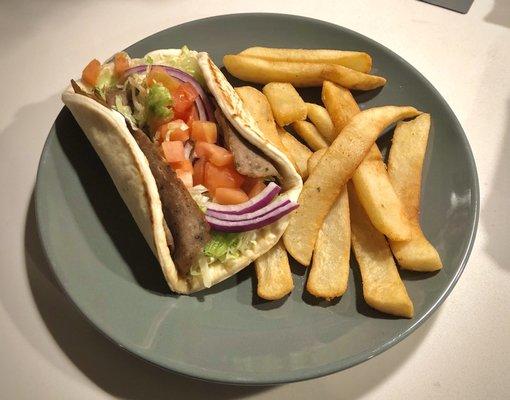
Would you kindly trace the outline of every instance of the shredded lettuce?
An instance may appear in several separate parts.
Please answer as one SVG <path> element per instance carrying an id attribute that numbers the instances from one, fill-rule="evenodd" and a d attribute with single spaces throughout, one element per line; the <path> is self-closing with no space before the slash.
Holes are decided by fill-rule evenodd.
<path id="1" fill-rule="evenodd" d="M 208 191 L 208 189 L 202 185 L 196 185 L 189 189 L 190 194 L 197 204 L 202 212 L 206 213 L 205 212 L 207 208 L 207 204 L 210 200 L 209 197 L 204 194 Z"/>
<path id="2" fill-rule="evenodd" d="M 115 98 L 115 109 L 122 114 L 133 123 L 137 123 L 136 122 L 133 116 L 132 111 L 130 107 L 122 103 L 122 97 L 118 94 Z"/>
<path id="3" fill-rule="evenodd" d="M 100 94 L 103 99 L 105 98 L 105 90 L 115 85 L 116 83 L 116 79 L 111 69 L 112 68 L 102 68 L 102 69 L 99 75 L 95 86 L 95 90 Z"/>
<path id="4" fill-rule="evenodd" d="M 161 83 L 155 82 L 149 89 L 147 99 L 147 106 L 150 112 L 156 116 L 162 118 L 170 116 L 171 110 L 167 107 L 172 105 L 172 98 L 170 93 Z"/>
<path id="5" fill-rule="evenodd" d="M 145 63 L 150 65 L 151 64 L 155 63 L 154 62 L 154 61 L 151 56 L 146 56 L 145 59 Z"/>
<path id="6" fill-rule="evenodd" d="M 236 233 L 228 233 L 213 231 L 211 235 L 211 239 L 206 245 L 203 252 L 207 256 L 219 260 L 223 262 L 229 256 L 239 256 L 237 255 L 240 239 L 240 234 Z"/>
<path id="7" fill-rule="evenodd" d="M 173 55 L 162 54 L 154 58 L 152 58 L 154 63 L 158 64 L 162 64 L 168 66 L 176 68 L 185 72 L 192 76 L 203 86 L 205 85 L 205 82 L 195 54 L 189 50 L 187 46 L 183 46 L 181 49 L 181 53 L 177 56 Z"/>

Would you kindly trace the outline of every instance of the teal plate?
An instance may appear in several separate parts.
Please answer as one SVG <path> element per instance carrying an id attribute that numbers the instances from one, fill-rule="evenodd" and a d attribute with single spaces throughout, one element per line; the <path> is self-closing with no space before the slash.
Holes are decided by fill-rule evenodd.
<path id="1" fill-rule="evenodd" d="M 98 329 L 120 346 L 143 359 L 175 372 L 206 380 L 236 384 L 274 384 L 308 379 L 336 372 L 367 360 L 394 345 L 415 330 L 444 300 L 458 279 L 467 261 L 475 236 L 479 210 L 479 188 L 474 160 L 466 137 L 458 121 L 444 99 L 420 73 L 397 55 L 374 41 L 342 27 L 303 17 L 269 14 L 238 14 L 202 19 L 164 30 L 133 45 L 126 50 L 135 57 L 157 48 L 175 48 L 186 44 L 193 49 L 208 51 L 218 64 L 222 66 L 222 56 L 252 46 L 353 49 L 369 52 L 374 60 L 374 73 L 387 77 L 388 83 L 382 90 L 355 94 L 363 108 L 384 105 L 411 105 L 432 114 L 433 122 L 423 176 L 422 225 L 426 234 L 437 248 L 444 262 L 444 269 L 434 274 L 402 274 L 415 307 L 415 317 L 410 320 L 387 317 L 372 310 L 364 303 L 360 289 L 360 278 L 354 261 L 349 280 L 349 290 L 341 299 L 330 304 L 316 300 L 303 291 L 306 271 L 298 265 L 293 265 L 295 289 L 288 298 L 275 302 L 264 302 L 255 295 L 254 271 L 251 267 L 211 289 L 192 296 L 177 296 L 169 293 L 157 263 L 116 191 L 107 173 L 67 108 L 62 110 L 51 129 L 41 157 L 35 192 L 37 222 L 44 248 L 56 276 L 71 300 Z M 304 92 L 308 99 L 319 99 L 319 89 Z M 383 149 L 388 143 L 389 133 L 379 141 Z"/>

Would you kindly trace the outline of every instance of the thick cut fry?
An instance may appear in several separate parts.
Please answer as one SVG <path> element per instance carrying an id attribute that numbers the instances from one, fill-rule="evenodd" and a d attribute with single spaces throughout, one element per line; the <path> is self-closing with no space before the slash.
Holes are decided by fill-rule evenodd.
<path id="1" fill-rule="evenodd" d="M 357 198 L 353 186 L 349 184 L 349 197 L 353 250 L 361 272 L 364 299 L 368 305 L 382 312 L 411 319 L 414 313 L 413 304 L 400 277 L 388 244 L 384 236 L 374 228 Z"/>
<path id="2" fill-rule="evenodd" d="M 307 144 L 313 151 L 316 151 L 328 147 L 328 144 L 320 134 L 316 127 L 312 123 L 305 121 L 297 121 L 292 124 L 292 127 L 295 131 Z"/>
<path id="3" fill-rule="evenodd" d="M 406 240 L 411 238 L 412 225 L 409 219 L 405 213 L 403 205 L 390 181 L 382 156 L 376 145 L 373 145 L 368 154 L 352 176 L 352 181 L 355 187 L 358 198 L 365 209 L 372 223 L 381 233 L 385 234 L 388 238 L 398 240 Z"/>
<path id="4" fill-rule="evenodd" d="M 351 51 L 346 51 L 323 49 L 285 49 L 257 47 L 252 47 L 241 52 L 240 55 L 250 56 L 273 61 L 302 62 L 332 64 L 342 65 L 351 69 L 366 73 L 370 72 L 372 65 L 372 58 L 367 53 Z"/>
<path id="5" fill-rule="evenodd" d="M 367 74 L 338 65 L 307 63 L 302 63 L 271 61 L 249 56 L 237 55 L 226 55 L 223 59 L 224 64 L 229 73 L 238 78 L 250 82 L 265 84 L 272 82 L 287 82 L 296 87 L 317 87 L 322 85 L 323 81 L 328 80 L 332 81 L 350 89 L 365 90 L 370 90 L 385 85 L 386 79 L 382 77 Z"/>
<path id="6" fill-rule="evenodd" d="M 335 129 L 333 140 L 340 131 L 345 127 L 352 117 L 360 112 L 359 107 L 349 90 L 337 85 L 334 83 L 329 81 L 325 81 L 322 88 L 322 95 L 321 93 L 322 100 L 330 116 Z"/>
<path id="7" fill-rule="evenodd" d="M 273 145 L 285 153 L 285 149 L 278 134 L 273 116 L 268 100 L 262 92 L 250 86 L 234 88 L 243 102 L 246 110 L 252 115 L 263 134 Z"/>
<path id="8" fill-rule="evenodd" d="M 307 111 L 306 103 L 302 99 L 294 87 L 288 83 L 281 83 L 273 82 L 264 86 L 263 91 L 268 100 L 275 119 L 279 126 L 283 126 L 291 124 L 293 122 L 306 119 Z"/>
<path id="9" fill-rule="evenodd" d="M 393 137 L 393 143 L 389 153 L 388 171 L 391 182 L 397 194 L 402 201 L 406 213 L 411 222 L 411 240 L 405 241 L 396 241 L 390 240 L 390 245 L 399 265 L 403 268 L 418 271 L 434 271 L 442 268 L 442 263 L 438 252 L 426 238 L 421 230 L 419 218 L 422 167 L 427 144 L 430 127 L 430 114 L 424 114 L 412 121 L 398 124 Z"/>
<path id="10" fill-rule="evenodd" d="M 259 297 L 268 300 L 275 300 L 280 299 L 292 291 L 294 286 L 291 272 L 286 250 L 281 239 L 273 248 L 255 260 L 255 266 L 258 283 L 257 286 L 257 293 Z"/>
<path id="11" fill-rule="evenodd" d="M 278 132 L 281 140 L 283 144 L 286 149 L 286 153 L 289 158 L 293 161 L 300 176 L 305 180 L 308 176 L 308 165 L 307 167 L 308 160 L 312 154 L 311 150 L 304 145 L 291 134 L 281 127 L 277 127 Z"/>
<path id="12" fill-rule="evenodd" d="M 328 300 L 342 295 L 346 292 L 349 273 L 350 245 L 351 235 L 348 197 L 346 188 L 344 188 L 328 213 L 318 234 L 317 240 L 314 251 L 313 260 L 306 287 L 308 292 L 317 297 L 328 299 Z"/>
<path id="13" fill-rule="evenodd" d="M 307 107 L 307 116 L 309 120 L 313 123 L 321 135 L 326 141 L 329 145 L 335 139 L 337 135 L 336 135 L 333 123 L 329 114 L 327 110 L 323 107 L 317 104 L 310 103 L 306 103 Z"/>
<path id="14" fill-rule="evenodd" d="M 323 156 L 327 149 L 325 148 L 323 148 L 313 153 L 308 160 L 308 171 L 311 171 L 315 169 L 321 158 Z"/>
<path id="15" fill-rule="evenodd" d="M 381 154 L 378 147 L 374 144 L 367 155 L 354 174 L 352 178 L 359 198 L 371 220 L 372 224 L 381 232 L 393 240 L 405 240 L 411 238 L 411 224 L 404 212 L 404 208 L 391 183 Z M 322 98 L 331 116 L 337 132 L 342 130 L 352 117 L 360 112 L 359 108 L 350 91 L 338 86 L 331 82 L 324 82 L 322 93 Z"/>
<path id="16" fill-rule="evenodd" d="M 304 185 L 298 201 L 300 206 L 292 215 L 284 236 L 284 243 L 290 254 L 299 262 L 304 265 L 309 265 L 318 233 L 327 214 L 346 183 L 351 177 L 374 143 L 383 130 L 398 120 L 413 117 L 421 113 L 412 107 L 384 106 L 363 111 L 352 118 L 350 122 L 327 150 L 314 171 L 310 175 Z"/>

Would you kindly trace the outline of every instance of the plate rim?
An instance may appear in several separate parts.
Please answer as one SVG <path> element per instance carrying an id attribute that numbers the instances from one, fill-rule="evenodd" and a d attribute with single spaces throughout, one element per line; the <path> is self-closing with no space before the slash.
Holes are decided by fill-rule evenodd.
<path id="1" fill-rule="evenodd" d="M 480 191 L 478 174 L 475 158 L 465 131 L 452 109 L 441 94 L 421 72 L 406 60 L 389 48 L 373 39 L 343 26 L 330 22 L 310 17 L 292 14 L 278 13 L 254 12 L 256 13 L 240 13 L 222 14 L 188 21 L 177 25 L 171 26 L 147 36 L 128 46 L 130 47 L 168 30 L 185 25 L 217 19 L 243 17 L 272 17 L 296 19 L 309 23 L 323 25 L 343 30 L 352 35 L 376 45 L 419 75 L 423 81 L 435 94 L 447 111 L 453 122 L 462 133 L 460 137 L 467 151 L 467 160 L 473 176 L 472 196 L 473 202 L 473 216 L 469 233 L 469 242 L 463 254 L 455 274 L 449 283 L 439 296 L 422 316 L 416 319 L 400 334 L 373 349 L 365 350 L 353 356 L 326 365 L 314 371 L 292 371 L 279 374 L 277 378 L 263 380 L 259 379 L 228 377 L 219 377 L 218 373 L 214 373 L 177 367 L 159 362 L 123 344 L 92 320 L 86 312 L 79 307 L 57 273 L 50 256 L 50 247 L 45 238 L 48 234 L 41 223 L 42 217 L 42 210 L 40 205 L 41 191 L 41 168 L 49 154 L 48 149 L 54 137 L 49 133 L 45 141 L 38 164 L 36 178 L 33 191 L 36 228 L 36 232 L 42 248 L 45 259 L 59 287 L 66 298 L 73 306 L 99 333 L 117 346 L 139 359 L 159 368 L 186 377 L 209 382 L 224 384 L 252 386 L 265 386 L 309 380 L 325 376 L 348 369 L 371 359 L 392 347 L 406 338 L 418 328 L 434 313 L 450 294 L 464 271 L 474 246 L 480 215 Z M 58 115 L 67 107 L 63 106 Z"/>

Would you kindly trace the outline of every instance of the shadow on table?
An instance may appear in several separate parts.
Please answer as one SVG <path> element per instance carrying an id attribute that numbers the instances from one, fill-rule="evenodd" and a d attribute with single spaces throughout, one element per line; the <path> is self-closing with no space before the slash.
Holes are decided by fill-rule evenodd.
<path id="1" fill-rule="evenodd" d="M 268 390 L 272 387 L 254 387 L 232 386 L 210 383 L 196 380 L 167 371 L 146 362 L 132 355 L 112 342 L 95 329 L 68 299 L 62 291 L 52 271 L 41 244 L 37 231 L 33 195 L 27 213 L 25 229 L 25 254 L 28 279 L 36 306 L 49 331 L 59 346 L 73 363 L 95 384 L 111 395 L 128 399 L 163 399 L 185 397 L 189 399 L 230 399 L 242 397 Z M 43 288 L 38 284 L 42 274 L 50 284 Z"/>
<path id="2" fill-rule="evenodd" d="M 488 253 L 500 268 L 505 269 L 510 272 L 510 263 L 508 262 L 510 251 L 508 244 L 508 239 L 510 236 L 510 226 L 502 215 L 508 208 L 508 199 L 510 195 L 510 181 L 509 177 L 510 165 L 510 98 L 506 100 L 506 109 L 504 110 L 506 117 L 506 123 L 503 140 L 495 169 L 494 177 L 491 180 L 492 184 L 481 212 L 481 220 L 488 235 L 488 239 L 485 246 Z"/>
<path id="3" fill-rule="evenodd" d="M 500 25 L 505 27 L 510 28 L 510 6 L 507 0 L 494 0 L 494 4 L 493 8 L 489 14 L 485 16 L 484 20 L 488 22 Z"/>

